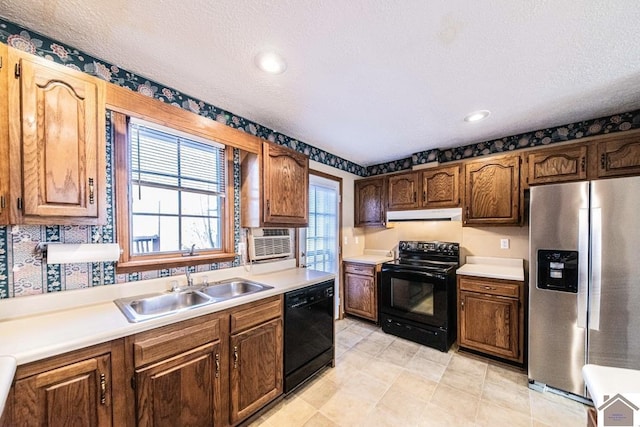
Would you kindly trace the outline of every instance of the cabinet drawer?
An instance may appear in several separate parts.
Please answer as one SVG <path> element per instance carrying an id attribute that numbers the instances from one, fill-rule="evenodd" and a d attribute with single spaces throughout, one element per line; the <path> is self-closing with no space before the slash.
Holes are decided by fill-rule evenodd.
<path id="1" fill-rule="evenodd" d="M 137 335 L 134 344 L 134 351 L 135 367 L 137 368 L 174 355 L 191 349 L 216 340 L 220 339 L 220 317 L 215 317 L 204 321 L 197 319 L 199 321 L 189 321 L 147 332 Z"/>
<path id="2" fill-rule="evenodd" d="M 248 304 L 246 308 L 240 309 L 231 313 L 231 333 L 233 333 L 247 329 L 265 322 L 266 321 L 282 316 L 282 302 L 281 297 L 274 297 L 256 303 Z"/>
<path id="3" fill-rule="evenodd" d="M 348 273 L 363 275 L 374 276 L 375 268 L 374 266 L 365 264 L 345 263 L 345 272 Z"/>
<path id="4" fill-rule="evenodd" d="M 486 294 L 502 296 L 515 298 L 519 298 L 522 284 L 518 282 L 504 281 L 476 278 L 466 278 L 459 277 L 459 289 L 462 291 L 476 292 Z"/>

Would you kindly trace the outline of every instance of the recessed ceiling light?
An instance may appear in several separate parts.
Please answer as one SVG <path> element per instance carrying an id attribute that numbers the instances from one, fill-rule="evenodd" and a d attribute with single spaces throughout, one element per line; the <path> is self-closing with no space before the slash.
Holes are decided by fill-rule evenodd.
<path id="1" fill-rule="evenodd" d="M 479 110 L 471 113 L 467 115 L 464 119 L 464 121 L 469 122 L 476 122 L 484 119 L 490 115 L 490 111 L 486 110 Z"/>
<path id="2" fill-rule="evenodd" d="M 283 58 L 277 54 L 273 52 L 263 52 L 256 55 L 255 62 L 259 69 L 271 74 L 280 74 L 286 70 L 286 64 Z"/>

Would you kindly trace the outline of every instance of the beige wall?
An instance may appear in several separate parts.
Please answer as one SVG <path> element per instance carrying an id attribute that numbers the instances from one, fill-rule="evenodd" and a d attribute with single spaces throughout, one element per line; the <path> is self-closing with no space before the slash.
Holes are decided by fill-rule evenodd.
<path id="1" fill-rule="evenodd" d="M 365 249 L 383 249 L 388 250 L 395 247 L 400 240 L 437 240 L 461 243 L 461 259 L 463 263 L 466 256 L 470 255 L 528 259 L 528 226 L 518 227 L 485 227 L 481 228 L 463 227 L 461 221 L 412 221 L 392 223 L 393 228 L 383 229 L 366 229 L 365 234 L 366 240 Z M 500 249 L 500 241 L 503 237 L 509 239 L 510 249 Z"/>

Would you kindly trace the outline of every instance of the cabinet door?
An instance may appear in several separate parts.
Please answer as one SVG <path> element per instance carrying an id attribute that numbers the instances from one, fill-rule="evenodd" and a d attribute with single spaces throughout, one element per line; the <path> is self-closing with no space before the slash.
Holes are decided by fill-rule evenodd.
<path id="1" fill-rule="evenodd" d="M 418 194 L 419 188 L 418 173 L 406 173 L 400 175 L 390 176 L 388 179 L 388 209 L 414 209 L 419 207 Z"/>
<path id="2" fill-rule="evenodd" d="M 587 165 L 588 145 L 581 145 L 579 146 L 566 146 L 558 148 L 533 152 L 528 154 L 528 183 L 532 185 L 583 180 L 587 179 Z"/>
<path id="3" fill-rule="evenodd" d="M 16 381 L 15 386 L 15 407 L 14 419 L 19 424 L 45 426 L 112 426 L 111 360 L 108 354 L 72 364 Z"/>
<path id="4" fill-rule="evenodd" d="M 640 174 L 640 133 L 635 132 L 630 135 L 625 135 L 617 136 L 598 143 L 598 177 L 605 177 L 629 175 L 636 175 Z"/>
<path id="5" fill-rule="evenodd" d="M 385 178 L 370 178 L 372 179 L 355 180 L 355 227 L 381 227 L 385 226 L 386 218 L 386 203 Z"/>
<path id="6" fill-rule="evenodd" d="M 214 426 L 214 414 L 219 405 L 220 393 L 219 389 L 220 363 L 220 354 L 219 343 L 210 343 L 136 371 L 137 426 Z"/>
<path id="7" fill-rule="evenodd" d="M 377 321 L 377 302 L 374 277 L 345 273 L 345 312 L 351 314 L 361 316 L 372 320 Z"/>
<path id="8" fill-rule="evenodd" d="M 51 223 L 51 217 L 66 218 L 56 223 L 77 224 L 97 224 L 104 202 L 102 195 L 105 178 L 105 132 L 104 82 L 85 74 L 37 57 L 11 50 L 11 56 L 15 71 L 9 86 L 11 103 L 10 111 L 11 157 L 12 166 L 22 164 L 22 170 L 12 171 L 12 186 L 16 194 L 17 216 L 22 215 L 24 223 Z"/>
<path id="9" fill-rule="evenodd" d="M 307 227 L 308 223 L 308 194 L 309 190 L 308 171 L 308 158 L 304 155 L 287 148 L 265 142 L 263 146 L 264 188 L 264 225 L 286 226 L 286 225 Z"/>
<path id="10" fill-rule="evenodd" d="M 457 164 L 456 166 L 441 168 L 435 170 L 425 171 L 422 172 L 422 207 L 427 208 L 435 208 L 456 207 L 460 206 L 459 184 L 460 168 Z"/>
<path id="11" fill-rule="evenodd" d="M 520 220 L 520 156 L 504 156 L 482 161 L 473 161 L 465 164 L 465 206 L 463 213 L 464 225 L 518 225 Z"/>
<path id="12" fill-rule="evenodd" d="M 515 299 L 462 291 L 460 295 L 459 319 L 460 327 L 459 345 L 465 347 L 500 357 L 518 360 L 519 356 L 519 301 Z"/>
<path id="13" fill-rule="evenodd" d="M 231 423 L 236 423 L 247 417 L 282 393 L 283 380 L 282 339 L 282 319 L 275 319 L 241 333 L 231 335 L 231 364 L 230 387 L 231 409 L 230 419 Z"/>
<path id="14" fill-rule="evenodd" d="M 0 66 L 0 225 L 5 225 L 9 223 L 8 206 L 7 206 L 9 195 L 9 132 L 8 128 L 9 124 L 8 113 L 8 66 Z M 8 51 L 7 44 L 0 44 L 0 64 L 8 64 Z"/>

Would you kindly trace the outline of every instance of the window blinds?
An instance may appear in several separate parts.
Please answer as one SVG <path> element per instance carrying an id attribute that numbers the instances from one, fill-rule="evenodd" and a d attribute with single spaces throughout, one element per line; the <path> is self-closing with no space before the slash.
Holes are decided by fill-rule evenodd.
<path id="1" fill-rule="evenodd" d="M 131 167 L 131 181 L 134 185 L 164 188 L 225 196 L 225 149 L 224 145 L 157 125 L 133 119 L 130 121 Z"/>

